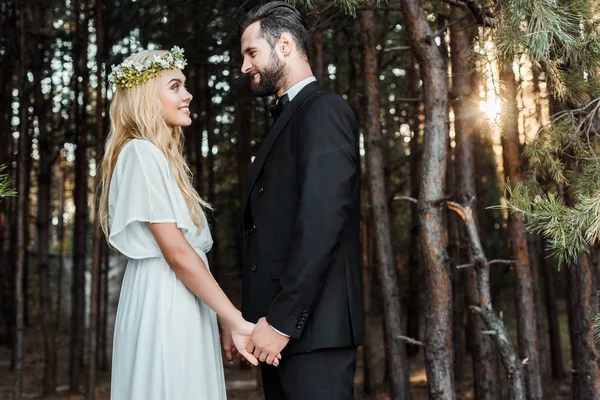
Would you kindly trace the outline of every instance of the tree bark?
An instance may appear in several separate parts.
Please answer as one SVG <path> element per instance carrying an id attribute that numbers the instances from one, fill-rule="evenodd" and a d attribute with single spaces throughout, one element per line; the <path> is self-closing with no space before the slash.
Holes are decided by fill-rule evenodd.
<path id="1" fill-rule="evenodd" d="M 455 399 L 453 360 L 452 304 L 452 290 L 451 275 L 448 267 L 449 263 L 444 241 L 443 218 L 443 204 L 448 138 L 448 128 L 446 122 L 448 113 L 446 72 L 443 58 L 433 39 L 434 35 L 425 16 L 419 0 L 401 0 L 401 6 L 412 49 L 419 64 L 423 85 L 425 116 L 424 148 L 421 169 L 421 181 L 418 205 L 422 247 L 428 297 L 426 308 L 425 354 L 429 393 L 431 399 Z"/>
<path id="2" fill-rule="evenodd" d="M 42 66 L 38 65 L 34 70 L 35 108 L 38 120 L 39 135 L 38 139 L 39 153 L 37 233 L 38 241 L 38 264 L 40 307 L 40 316 L 44 345 L 44 362 L 43 395 L 49 395 L 55 392 L 57 376 L 56 377 L 57 361 L 53 316 L 52 297 L 50 281 L 50 229 L 51 207 L 51 192 L 53 171 L 54 149 L 52 141 L 48 133 L 48 128 L 46 116 L 50 111 L 41 89 L 42 71 Z M 41 26 L 45 16 L 41 10 L 36 9 L 36 26 Z"/>
<path id="3" fill-rule="evenodd" d="M 323 30 L 317 25 L 312 33 L 311 47 L 312 47 L 311 61 L 313 73 L 317 80 L 319 82 L 323 85 L 325 84 L 324 79 L 324 72 L 323 49 Z M 315 23 L 319 24 L 318 19 Z"/>
<path id="4" fill-rule="evenodd" d="M 468 58 L 474 37 L 473 22 L 468 19 L 469 13 L 460 7 L 453 7 L 451 13 L 452 21 L 462 21 L 452 25 L 450 32 L 452 73 L 452 97 L 454 113 L 455 143 L 456 198 L 459 203 L 471 209 L 475 208 L 476 202 L 474 147 L 473 138 L 475 121 L 470 117 L 475 114 L 472 109 L 473 104 L 471 91 L 474 67 L 470 64 Z M 499 389 L 496 384 L 498 373 L 494 345 L 491 338 L 482 334 L 485 325 L 479 316 L 471 311 L 468 315 L 474 385 L 475 399 L 499 399 Z M 476 269 L 466 268 L 460 274 L 464 280 L 467 301 L 469 305 L 479 305 L 479 292 Z M 474 263 L 472 252 L 467 245 L 466 252 L 466 259 L 462 259 L 459 263 Z M 460 231 L 461 242 L 468 242 L 468 235 L 465 229 Z"/>
<path id="5" fill-rule="evenodd" d="M 544 249 L 546 248 L 546 241 L 542 238 L 542 244 L 538 250 L 541 253 L 539 258 L 542 263 L 541 267 L 545 280 L 545 296 L 548 319 L 548 330 L 550 345 L 550 354 L 552 374 L 552 379 L 561 380 L 566 377 L 566 373 L 564 367 L 562 352 L 562 347 L 560 337 L 560 326 L 558 318 L 558 311 L 555 286 L 554 285 L 555 278 L 554 265 L 549 265 L 545 262 L 546 256 Z"/>
<path id="6" fill-rule="evenodd" d="M 110 254 L 110 250 L 106 243 L 103 247 L 104 254 L 102 258 L 103 260 L 103 286 L 104 290 L 102 292 L 103 301 L 102 314 L 102 323 L 100 326 L 100 339 L 99 343 L 100 352 L 99 363 L 101 371 L 108 371 L 109 367 L 107 341 L 108 311 L 110 306 L 109 303 L 109 289 Z"/>
<path id="7" fill-rule="evenodd" d="M 22 392 L 24 347 L 23 341 L 24 335 L 24 304 L 23 281 L 26 246 L 25 241 L 25 227 L 27 219 L 26 198 L 26 161 L 28 145 L 28 99 L 27 92 L 26 41 L 25 33 L 26 23 L 26 5 L 22 1 L 18 7 L 19 51 L 19 67 L 18 71 L 19 81 L 19 123 L 18 156 L 17 213 L 16 228 L 16 260 L 14 282 L 15 306 L 16 310 L 15 317 L 15 328 L 13 354 L 15 377 L 13 389 L 13 400 L 21 399 Z"/>
<path id="8" fill-rule="evenodd" d="M 587 255 L 582 255 L 577 264 L 567 266 L 568 282 L 570 293 L 568 299 L 568 309 L 571 344 L 571 353 L 573 369 L 573 386 L 572 393 L 573 399 L 600 399 L 600 373 L 598 365 L 598 356 L 594 340 L 593 318 L 598 314 L 595 280 L 595 275 L 592 264 Z"/>
<path id="9" fill-rule="evenodd" d="M 530 262 L 532 278 L 532 285 L 533 289 L 536 325 L 537 343 L 541 379 L 544 381 L 550 376 L 549 356 L 549 349 L 547 348 L 546 331 L 546 314 L 542 296 L 544 285 L 543 275 L 540 275 L 541 253 L 540 248 L 540 238 L 533 234 L 527 234 L 528 246 L 528 253 Z"/>
<path id="10" fill-rule="evenodd" d="M 515 261 L 513 269 L 515 273 L 515 296 L 518 338 L 520 357 L 528 360 L 524 368 L 528 399 L 543 399 L 537 344 L 534 291 L 532 285 L 532 276 L 528 253 L 527 238 L 523 221 L 513 213 L 509 213 L 508 223 L 510 250 L 511 258 Z M 515 76 L 511 64 L 505 64 L 500 67 L 500 78 L 503 84 L 503 96 L 506 104 L 503 131 L 501 139 L 503 152 L 504 175 L 509 180 L 512 187 L 523 180 L 521 165 L 521 152 L 519 139 Z"/>
<path id="11" fill-rule="evenodd" d="M 89 353 L 86 399 L 91 400 L 95 399 L 96 373 L 97 364 L 98 340 L 97 329 L 99 321 L 99 300 L 100 273 L 102 262 L 103 244 L 105 239 L 101 227 L 99 217 L 100 195 L 96 192 L 94 199 L 94 228 L 91 278 L 90 303 L 90 324 L 87 334 L 87 345 Z M 97 50 L 96 63 L 96 74 L 97 80 L 95 106 L 96 132 L 95 155 L 96 171 L 94 188 L 99 187 L 101 176 L 101 165 L 104 154 L 105 132 L 103 115 L 104 105 L 103 87 L 105 82 L 104 71 L 106 55 L 104 41 L 103 5 L 102 0 L 94 0 L 94 13 L 96 30 L 95 34 Z"/>
<path id="12" fill-rule="evenodd" d="M 409 289 L 407 311 L 407 336 L 414 339 L 419 340 L 421 335 L 420 331 L 421 295 L 421 284 L 423 275 L 422 271 L 421 252 L 419 241 L 419 221 L 417 203 L 411 203 L 411 220 L 409 240 Z M 417 199 L 419 195 L 420 177 L 422 150 L 422 137 L 419 125 L 420 119 L 419 104 L 415 102 L 410 104 L 408 118 L 410 129 L 413 134 L 410 143 L 410 197 Z M 409 97 L 416 98 L 419 94 L 419 81 L 414 59 L 411 53 L 407 73 L 410 84 Z M 408 345 L 407 352 L 409 356 L 417 354 L 419 347 Z"/>
<path id="13" fill-rule="evenodd" d="M 61 326 L 62 306 L 63 284 L 64 267 L 65 239 L 65 223 L 64 219 L 66 200 L 67 164 L 64 162 L 60 169 L 59 204 L 58 214 L 57 235 L 59 259 L 58 262 L 56 308 L 56 320 L 55 325 L 57 329 Z"/>
<path id="14" fill-rule="evenodd" d="M 501 319 L 493 309 L 490 294 L 490 270 L 489 263 L 486 257 L 478 234 L 475 220 L 472 213 L 472 209 L 468 206 L 463 206 L 457 203 L 449 202 L 447 206 L 457 212 L 462 218 L 465 224 L 470 243 L 470 247 L 474 262 L 472 268 L 476 269 L 479 293 L 479 306 L 470 306 L 471 310 L 479 314 L 483 320 L 487 328 L 492 331 L 502 361 L 507 372 L 509 384 L 508 387 L 508 398 L 512 400 L 524 400 L 526 397 L 526 393 L 522 363 L 517 356 L 512 343 Z"/>
<path id="15" fill-rule="evenodd" d="M 366 395 L 371 394 L 375 387 L 375 383 L 373 363 L 373 358 L 374 350 L 370 333 L 369 316 L 371 312 L 372 264 L 373 260 L 371 256 L 372 220 L 370 220 L 367 202 L 363 200 L 361 206 L 361 247 L 362 265 L 363 287 L 363 315 L 364 319 L 363 350 L 363 390 Z"/>
<path id="16" fill-rule="evenodd" d="M 389 370 L 389 380 L 392 399 L 411 399 L 408 375 L 408 368 L 405 345 L 398 337 L 403 332 L 397 273 L 394 259 L 392 242 L 390 234 L 389 215 L 384 177 L 384 160 L 379 112 L 380 108 L 379 79 L 377 75 L 377 57 L 374 38 L 375 23 L 374 19 L 373 2 L 368 1 L 368 8 L 360 13 L 361 40 L 363 49 L 363 68 L 366 102 L 365 141 L 367 170 L 370 194 L 378 263 L 377 268 L 380 282 L 382 286 L 382 294 L 384 306 L 385 330 Z"/>
<path id="17" fill-rule="evenodd" d="M 86 265 L 88 202 L 88 172 L 86 114 L 86 107 L 88 103 L 88 87 L 89 79 L 87 67 L 87 23 L 81 21 L 82 3 L 78 0 L 74 0 L 73 5 L 73 15 L 75 19 L 75 27 L 73 48 L 74 70 L 75 76 L 82 77 L 82 83 L 76 82 L 75 99 L 75 142 L 76 146 L 75 155 L 75 184 L 73 196 L 76 209 L 75 214 L 73 245 L 73 262 L 71 296 L 72 307 L 71 314 L 70 350 L 69 365 L 69 384 L 71 393 L 78 392 L 84 365 L 84 341 L 85 327 L 84 323 L 85 311 L 85 275 Z M 87 7 L 83 3 L 83 20 L 87 21 Z"/>

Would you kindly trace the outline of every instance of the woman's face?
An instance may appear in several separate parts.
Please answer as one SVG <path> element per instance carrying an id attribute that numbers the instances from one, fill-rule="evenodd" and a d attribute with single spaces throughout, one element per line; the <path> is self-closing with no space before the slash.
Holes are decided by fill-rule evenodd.
<path id="1" fill-rule="evenodd" d="M 180 69 L 175 68 L 172 70 L 166 70 L 161 73 L 159 85 L 160 89 L 158 94 L 164 110 L 164 119 L 167 126 L 171 129 L 177 126 L 188 126 L 192 123 L 189 106 L 193 96 L 187 90 L 185 86 L 185 77 Z"/>

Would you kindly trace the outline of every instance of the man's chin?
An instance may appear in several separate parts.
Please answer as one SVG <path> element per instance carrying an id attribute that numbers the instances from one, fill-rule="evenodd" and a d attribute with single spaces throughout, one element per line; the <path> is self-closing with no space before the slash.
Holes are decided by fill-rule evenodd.
<path id="1" fill-rule="evenodd" d="M 253 84 L 252 89 L 253 94 L 259 97 L 265 97 L 270 96 L 275 93 L 277 91 L 267 90 L 264 88 L 258 86 L 254 86 Z"/>

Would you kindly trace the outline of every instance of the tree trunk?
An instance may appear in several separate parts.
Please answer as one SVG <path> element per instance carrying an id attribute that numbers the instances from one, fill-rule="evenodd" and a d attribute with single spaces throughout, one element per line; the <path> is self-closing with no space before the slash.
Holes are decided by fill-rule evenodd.
<path id="1" fill-rule="evenodd" d="M 419 340 L 420 336 L 420 305 L 421 301 L 420 297 L 422 284 L 421 251 L 419 243 L 419 224 L 417 204 L 411 202 L 411 220 L 409 240 L 409 289 L 407 311 L 407 336 L 414 339 Z M 415 199 L 419 198 L 420 170 L 422 151 L 422 137 L 419 126 L 419 117 L 420 113 L 418 103 L 411 103 L 409 111 L 409 125 L 413 134 L 410 143 L 410 196 Z M 413 57 L 411 55 L 410 60 L 410 65 L 407 73 L 410 84 L 410 88 L 409 97 L 414 98 L 418 96 L 419 90 L 418 85 L 419 81 Z M 409 356 L 417 354 L 419 348 L 416 346 L 407 345 L 407 352 Z"/>
<path id="2" fill-rule="evenodd" d="M 102 262 L 103 244 L 105 239 L 101 227 L 99 217 L 100 195 L 96 192 L 94 200 L 94 228 L 91 278 L 90 303 L 90 324 L 87 334 L 87 345 L 89 353 L 86 399 L 91 400 L 95 399 L 96 374 L 98 342 L 97 330 L 99 319 L 99 299 L 100 273 Z M 105 81 L 104 75 L 105 57 L 103 11 L 102 0 L 94 0 L 94 13 L 96 30 L 95 34 L 97 50 L 96 63 L 96 73 L 97 79 L 95 112 L 96 132 L 95 136 L 96 140 L 95 147 L 96 180 L 95 189 L 99 186 L 101 175 L 100 168 L 104 154 L 105 131 L 103 115 L 104 107 L 103 85 Z"/>
<path id="3" fill-rule="evenodd" d="M 103 247 L 104 256 L 102 257 L 103 261 L 103 286 L 104 290 L 102 292 L 103 301 L 102 314 L 102 323 L 100 326 L 100 339 L 99 343 L 100 353 L 100 371 L 109 371 L 108 351 L 107 342 L 108 311 L 110 307 L 109 300 L 109 289 L 110 254 L 110 250 L 106 243 Z"/>
<path id="4" fill-rule="evenodd" d="M 325 86 L 324 77 L 323 45 L 323 30 L 318 26 L 317 26 L 312 33 L 311 44 L 312 49 L 311 60 L 311 64 L 314 75 L 316 77 L 317 81 L 321 83 L 321 85 Z M 319 21 L 317 21 L 317 25 L 318 25 Z"/>
<path id="5" fill-rule="evenodd" d="M 50 237 L 51 197 L 54 151 L 53 144 L 49 136 L 46 116 L 50 111 L 41 89 L 42 69 L 40 65 L 34 70 L 35 84 L 35 108 L 38 120 L 39 135 L 38 139 L 39 153 L 37 233 L 38 241 L 38 264 L 40 307 L 40 318 L 44 343 L 44 364 L 43 395 L 49 395 L 55 392 L 57 378 L 56 374 L 57 360 L 53 317 L 52 297 L 50 281 Z M 41 26 L 43 15 L 36 15 L 37 25 Z M 38 9 L 36 14 L 41 14 Z"/>
<path id="6" fill-rule="evenodd" d="M 470 241 L 470 248 L 475 262 L 472 268 L 475 268 L 477 276 L 477 286 L 479 290 L 479 306 L 470 306 L 469 308 L 480 315 L 487 328 L 492 331 L 500 356 L 508 375 L 508 398 L 512 400 L 524 400 L 526 396 L 522 363 L 518 358 L 503 322 L 493 309 L 490 294 L 490 267 L 481 244 L 472 210 L 469 206 L 463 206 L 454 202 L 448 202 L 448 207 L 454 210 L 461 216 L 465 223 L 465 227 Z"/>
<path id="7" fill-rule="evenodd" d="M 57 239 L 59 247 L 58 251 L 59 255 L 58 265 L 57 282 L 56 319 L 56 324 L 57 329 L 61 327 L 62 305 L 63 285 L 65 242 L 65 222 L 64 220 L 66 197 L 67 165 L 65 161 L 61 167 L 59 193 L 59 205 L 58 214 L 57 235 Z"/>
<path id="8" fill-rule="evenodd" d="M 548 319 L 548 331 L 550 343 L 550 350 L 552 373 L 552 379 L 561 380 L 566 377 L 566 373 L 564 367 L 562 352 L 562 347 L 560 337 L 560 326 L 558 318 L 557 296 L 554 284 L 555 278 L 554 265 L 549 265 L 545 262 L 546 256 L 544 249 L 546 248 L 546 241 L 542 238 L 542 244 L 537 250 L 541 252 L 539 258 L 542 263 L 541 267 L 545 281 L 545 296 Z"/>
<path id="9" fill-rule="evenodd" d="M 595 275 L 592 264 L 587 255 L 582 255 L 577 264 L 570 265 L 567 270 L 570 293 L 568 297 L 568 305 L 569 325 L 571 341 L 571 350 L 573 370 L 573 388 L 572 393 L 573 399 L 600 399 L 600 386 L 599 382 L 600 374 L 598 363 L 598 357 L 594 339 L 593 319 L 598 313 L 595 280 Z"/>
<path id="10" fill-rule="evenodd" d="M 523 221 L 513 213 L 509 213 L 508 224 L 510 251 L 511 257 L 514 261 L 515 283 L 515 296 L 518 338 L 520 357 L 528 360 L 524 368 L 528 399 L 542 399 L 542 391 L 540 370 L 537 347 L 536 319 L 534 314 L 535 308 L 535 301 L 532 280 L 531 267 L 529 261 L 527 239 Z M 503 84 L 504 97 L 506 106 L 505 111 L 503 131 L 501 139 L 503 151 L 504 175 L 509 180 L 512 187 L 523 180 L 521 167 L 520 148 L 518 125 L 518 112 L 516 100 L 516 90 L 515 77 L 511 65 L 501 65 L 500 78 Z"/>
<path id="11" fill-rule="evenodd" d="M 403 332 L 397 273 L 394 261 L 392 242 L 390 234 L 389 217 L 386 190 L 384 182 L 384 155 L 379 115 L 380 105 L 379 82 L 377 71 L 377 58 L 374 40 L 375 23 L 374 19 L 373 2 L 369 1 L 366 9 L 360 13 L 361 38 L 363 49 L 363 70 L 365 82 L 366 109 L 365 134 L 366 160 L 374 227 L 375 243 L 377 247 L 378 271 L 384 305 L 385 333 L 390 368 L 389 373 L 392 399 L 411 399 L 408 375 L 408 368 L 405 345 L 398 337 Z"/>
<path id="12" fill-rule="evenodd" d="M 86 107 L 88 103 L 88 88 L 89 78 L 87 68 L 87 23 L 82 23 L 80 15 L 82 7 L 79 0 L 74 0 L 73 5 L 73 15 L 75 19 L 75 37 L 73 45 L 74 71 L 75 76 L 82 76 L 82 83 L 76 82 L 75 99 L 75 142 L 76 146 L 75 155 L 75 184 L 73 196 L 76 209 L 74 226 L 71 300 L 72 304 L 71 319 L 69 373 L 69 384 L 71 393 L 78 392 L 84 365 L 84 343 L 85 327 L 84 323 L 85 309 L 85 281 L 87 238 L 88 165 L 87 150 Z M 87 10 L 84 10 L 83 17 L 87 22 Z M 81 104 L 77 100 L 81 98 Z"/>
<path id="13" fill-rule="evenodd" d="M 452 301 L 452 285 L 444 239 L 443 220 L 443 204 L 448 138 L 448 129 L 446 123 L 448 112 L 447 100 L 448 94 L 445 65 L 443 58 L 433 39 L 433 34 L 421 6 L 421 2 L 416 0 L 401 0 L 402 12 L 413 52 L 419 64 L 423 85 L 425 116 L 425 130 L 421 172 L 421 182 L 418 203 L 422 247 L 428 297 L 426 312 L 425 352 L 429 394 L 431 399 L 455 399 L 453 362 Z"/>
<path id="14" fill-rule="evenodd" d="M 26 199 L 26 165 L 28 134 L 28 97 L 26 92 L 27 80 L 25 32 L 26 22 L 25 5 L 21 3 L 18 11 L 19 35 L 19 67 L 18 71 L 19 81 L 19 118 L 18 175 L 17 193 L 18 197 L 16 228 L 16 261 L 14 281 L 15 306 L 16 310 L 15 317 L 15 328 L 13 354 L 15 377 L 13 389 L 13 400 L 21 399 L 22 392 L 24 347 L 23 341 L 24 333 L 24 305 L 23 278 L 26 248 L 25 239 L 25 225 L 27 220 Z"/>
<path id="15" fill-rule="evenodd" d="M 361 204 L 361 251 L 362 261 L 363 293 L 364 330 L 363 341 L 363 390 L 366 395 L 371 394 L 375 387 L 375 383 L 373 363 L 373 358 L 374 350 L 370 333 L 369 316 L 371 312 L 372 264 L 371 250 L 372 226 L 369 216 L 369 211 L 367 202 L 363 200 Z"/>
<path id="16" fill-rule="evenodd" d="M 528 246 L 528 252 L 531 269 L 533 293 L 534 294 L 537 341 L 537 345 L 540 369 L 540 377 L 545 381 L 550 375 L 550 369 L 548 356 L 549 352 L 547 347 L 546 334 L 546 314 L 542 295 L 544 284 L 542 276 L 540 276 L 541 253 L 540 248 L 540 238 L 533 234 L 527 234 Z"/>
<path id="17" fill-rule="evenodd" d="M 455 380 L 460 382 L 465 379 L 467 359 L 467 343 L 465 335 L 466 330 L 465 317 L 466 313 L 463 271 L 457 267 L 461 264 L 461 249 L 459 245 L 459 236 L 457 214 L 449 209 L 446 216 L 447 228 L 447 250 L 450 261 L 449 265 L 452 275 L 453 311 L 453 335 L 454 357 L 454 368 Z M 457 184 L 455 171 L 456 167 L 453 162 L 449 162 L 447 166 L 446 182 L 449 188 L 456 188 Z M 450 145 L 448 148 L 449 160 L 453 159 L 452 155 L 453 151 Z"/>
<path id="18" fill-rule="evenodd" d="M 456 198 L 459 203 L 472 209 L 477 205 L 475 181 L 475 166 L 473 149 L 474 127 L 472 104 L 471 84 L 473 77 L 473 68 L 468 59 L 474 36 L 473 27 L 473 22 L 468 19 L 468 11 L 458 7 L 452 7 L 452 21 L 462 21 L 451 26 L 450 32 L 452 72 L 452 97 L 454 113 L 455 141 Z M 479 316 L 471 311 L 468 315 L 469 327 L 469 341 L 471 350 L 475 397 L 482 400 L 499 398 L 499 389 L 496 384 L 498 375 L 494 345 L 491 338 L 482 334 L 485 325 Z M 468 305 L 479 305 L 480 301 L 476 270 L 472 268 L 467 268 L 462 271 Z M 474 263 L 473 255 L 467 245 L 465 259 L 461 259 L 459 263 Z M 468 233 L 463 229 L 460 234 L 461 242 L 466 244 L 468 240 Z"/>

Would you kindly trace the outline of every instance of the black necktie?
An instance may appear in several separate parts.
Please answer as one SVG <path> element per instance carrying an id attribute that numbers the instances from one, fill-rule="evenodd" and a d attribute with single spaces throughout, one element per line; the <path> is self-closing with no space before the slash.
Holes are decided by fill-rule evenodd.
<path id="1" fill-rule="evenodd" d="M 271 114 L 274 120 L 276 120 L 281 114 L 286 105 L 290 102 L 289 98 L 287 94 L 286 94 L 277 100 L 276 105 L 271 108 Z"/>

